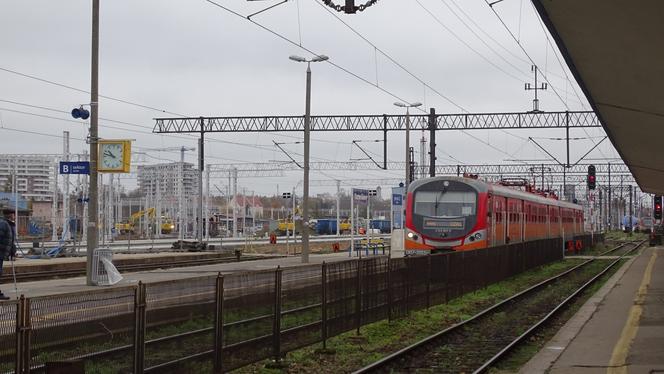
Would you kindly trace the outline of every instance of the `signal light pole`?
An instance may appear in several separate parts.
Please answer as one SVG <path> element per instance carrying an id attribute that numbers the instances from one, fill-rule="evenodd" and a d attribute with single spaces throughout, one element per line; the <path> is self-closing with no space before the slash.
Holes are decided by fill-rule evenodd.
<path id="1" fill-rule="evenodd" d="M 596 187 L 596 169 L 594 165 L 589 165 L 588 167 L 587 180 L 587 186 L 589 190 L 594 190 Z"/>
<path id="2" fill-rule="evenodd" d="M 656 223 L 660 223 L 662 218 L 662 196 L 660 195 L 655 195 L 653 200 L 654 202 L 654 210 L 653 215 L 656 221 Z"/>

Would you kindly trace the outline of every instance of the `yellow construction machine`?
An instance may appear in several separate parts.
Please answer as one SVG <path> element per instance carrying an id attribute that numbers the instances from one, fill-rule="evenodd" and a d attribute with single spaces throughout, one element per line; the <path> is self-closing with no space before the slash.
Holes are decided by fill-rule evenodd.
<path id="1" fill-rule="evenodd" d="M 135 228 L 140 219 L 144 216 L 148 219 L 148 224 L 154 224 L 156 220 L 155 217 L 155 208 L 147 208 L 149 209 L 139 211 L 131 215 L 126 222 L 118 223 L 115 224 L 115 230 L 121 234 L 135 233 Z M 170 234 L 174 230 L 175 226 L 172 220 L 169 218 L 162 216 L 161 231 L 162 234 Z"/>

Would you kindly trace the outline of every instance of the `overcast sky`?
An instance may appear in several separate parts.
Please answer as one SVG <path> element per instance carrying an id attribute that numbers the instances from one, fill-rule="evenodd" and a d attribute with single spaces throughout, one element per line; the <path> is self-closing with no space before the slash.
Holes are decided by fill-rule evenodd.
<path id="1" fill-rule="evenodd" d="M 540 94 L 540 110 L 589 110 L 589 106 L 557 50 L 553 50 L 529 0 L 506 0 L 495 5 L 498 18 L 483 0 L 382 0 L 362 13 L 348 15 L 328 10 L 321 0 L 291 0 L 251 19 L 293 41 L 294 45 L 247 20 L 204 0 L 175 1 L 169 0 L 101 0 L 99 94 L 162 110 L 158 111 L 101 98 L 99 134 L 103 138 L 134 138 L 134 150 L 146 152 L 145 163 L 179 159 L 179 152 L 147 149 L 197 145 L 194 137 L 151 134 L 153 118 L 167 115 L 210 116 L 303 115 L 305 96 L 305 65 L 288 60 L 294 54 L 311 57 L 298 43 L 371 83 L 363 81 L 328 63 L 312 63 L 312 114 L 398 114 L 404 111 L 392 104 L 398 99 L 424 103 L 423 109 L 436 108 L 437 113 L 531 111 L 533 93 L 524 91 L 524 83 L 532 82 L 531 63 L 500 19 L 548 78 L 550 88 Z M 0 3 L 0 112 L 2 153 L 62 153 L 62 131 L 71 131 L 71 152 L 80 154 L 86 147 L 87 123 L 73 120 L 68 113 L 72 108 L 89 101 L 89 94 L 30 78 L 25 75 L 87 91 L 90 85 L 91 0 L 5 0 Z M 438 163 L 501 163 L 508 159 L 540 159 L 547 157 L 525 138 L 563 137 L 565 132 L 548 130 L 480 131 L 471 132 L 477 139 L 460 132 L 437 132 Z M 287 159 L 272 145 L 272 141 L 294 142 L 301 134 L 209 134 L 206 163 L 254 162 Z M 358 149 L 351 148 L 351 140 L 380 138 L 378 133 L 312 133 L 312 161 L 334 160 L 345 161 L 362 157 Z M 301 178 L 301 172 L 290 172 L 286 178 L 241 179 L 240 185 L 263 195 L 290 188 Z M 402 171 L 376 169 L 362 172 L 312 171 L 311 179 L 402 177 Z M 576 160 L 604 136 L 601 129 L 571 130 L 571 137 L 587 138 L 572 142 L 572 160 Z M 220 0 L 216 3 L 243 15 L 254 13 L 279 1 Z M 389 133 L 389 159 L 403 161 L 404 133 Z M 565 142 L 539 139 L 556 157 L 564 157 Z M 588 157 L 618 157 L 608 140 Z M 289 144 L 283 146 L 301 160 L 302 144 Z M 381 158 L 382 144 L 366 144 L 367 149 Z M 420 134 L 412 132 L 411 141 L 418 151 Z M 314 187 L 312 193 L 331 191 L 330 187 Z M 123 179 L 128 186 L 136 184 L 131 174 Z M 195 162 L 194 152 L 188 152 L 187 161 Z M 226 178 L 218 178 L 213 183 L 223 185 Z M 362 39 L 344 21 L 367 40 Z"/>

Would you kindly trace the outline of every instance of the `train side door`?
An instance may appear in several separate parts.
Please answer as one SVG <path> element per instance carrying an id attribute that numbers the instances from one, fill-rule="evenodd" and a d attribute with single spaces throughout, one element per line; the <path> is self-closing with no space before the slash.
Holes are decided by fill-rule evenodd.
<path id="1" fill-rule="evenodd" d="M 547 239 L 552 237 L 551 232 L 551 217 L 552 207 L 548 205 L 545 206 L 546 212 L 545 211 L 546 229 L 546 235 Z"/>
<path id="2" fill-rule="evenodd" d="M 508 203 L 507 205 L 508 209 L 507 216 L 508 217 L 507 221 L 509 226 L 508 233 L 509 243 L 516 243 L 521 242 L 521 228 L 519 215 L 519 211 L 520 201 L 515 199 L 508 199 Z"/>
<path id="3" fill-rule="evenodd" d="M 499 245 L 505 244 L 506 231 L 505 216 L 505 198 L 501 197 L 494 196 L 493 200 L 494 202 L 493 216 L 495 217 L 495 226 L 494 224 L 496 244 Z"/>
<path id="4" fill-rule="evenodd" d="M 525 241 L 525 219 L 526 217 L 524 211 L 525 213 L 525 203 L 523 200 L 519 200 L 518 204 L 519 214 L 519 219 L 520 237 L 521 241 Z"/>
<path id="5" fill-rule="evenodd" d="M 495 236 L 494 238 L 495 232 L 495 216 L 493 213 L 493 199 L 491 194 L 488 194 L 487 201 L 487 221 L 486 225 L 487 229 L 487 237 L 489 241 L 488 246 L 493 246 L 496 242 Z"/>

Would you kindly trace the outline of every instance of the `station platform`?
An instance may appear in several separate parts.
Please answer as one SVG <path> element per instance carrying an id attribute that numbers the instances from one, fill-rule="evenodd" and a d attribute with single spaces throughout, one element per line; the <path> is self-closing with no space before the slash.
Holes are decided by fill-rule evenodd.
<path id="1" fill-rule="evenodd" d="M 579 373 L 585 374 L 604 373 L 664 373 L 664 247 L 646 247 L 636 256 L 623 265 L 598 292 L 585 303 L 581 308 L 545 346 L 542 350 L 521 369 L 519 373 L 547 373 L 556 374 Z"/>
<path id="2" fill-rule="evenodd" d="M 21 295 L 28 297 L 34 297 L 94 290 L 111 287 L 119 287 L 136 284 L 140 281 L 146 283 L 183 279 L 215 274 L 219 273 L 226 274 L 258 270 L 275 269 L 279 266 L 286 267 L 308 265 L 302 263 L 300 256 L 289 256 L 285 257 L 273 258 L 245 261 L 163 269 L 129 273 L 122 273 L 123 279 L 118 284 L 111 286 L 86 286 L 84 277 L 69 278 L 27 282 L 20 282 L 16 286 L 12 283 L 1 284 L 0 289 L 6 295 L 13 299 Z M 309 258 L 309 264 L 320 264 L 324 262 L 342 261 L 350 259 L 358 259 L 354 256 L 350 257 L 348 251 L 329 254 L 312 254 Z M 70 259 L 61 259 L 63 264 L 86 260 L 82 258 L 72 258 Z M 9 263 L 4 268 L 5 274 L 12 274 Z M 121 255 L 114 255 L 113 262 L 117 262 Z M 148 259 L 147 254 L 130 256 L 143 256 Z M 40 260 L 44 261 L 54 261 L 52 260 Z"/>

